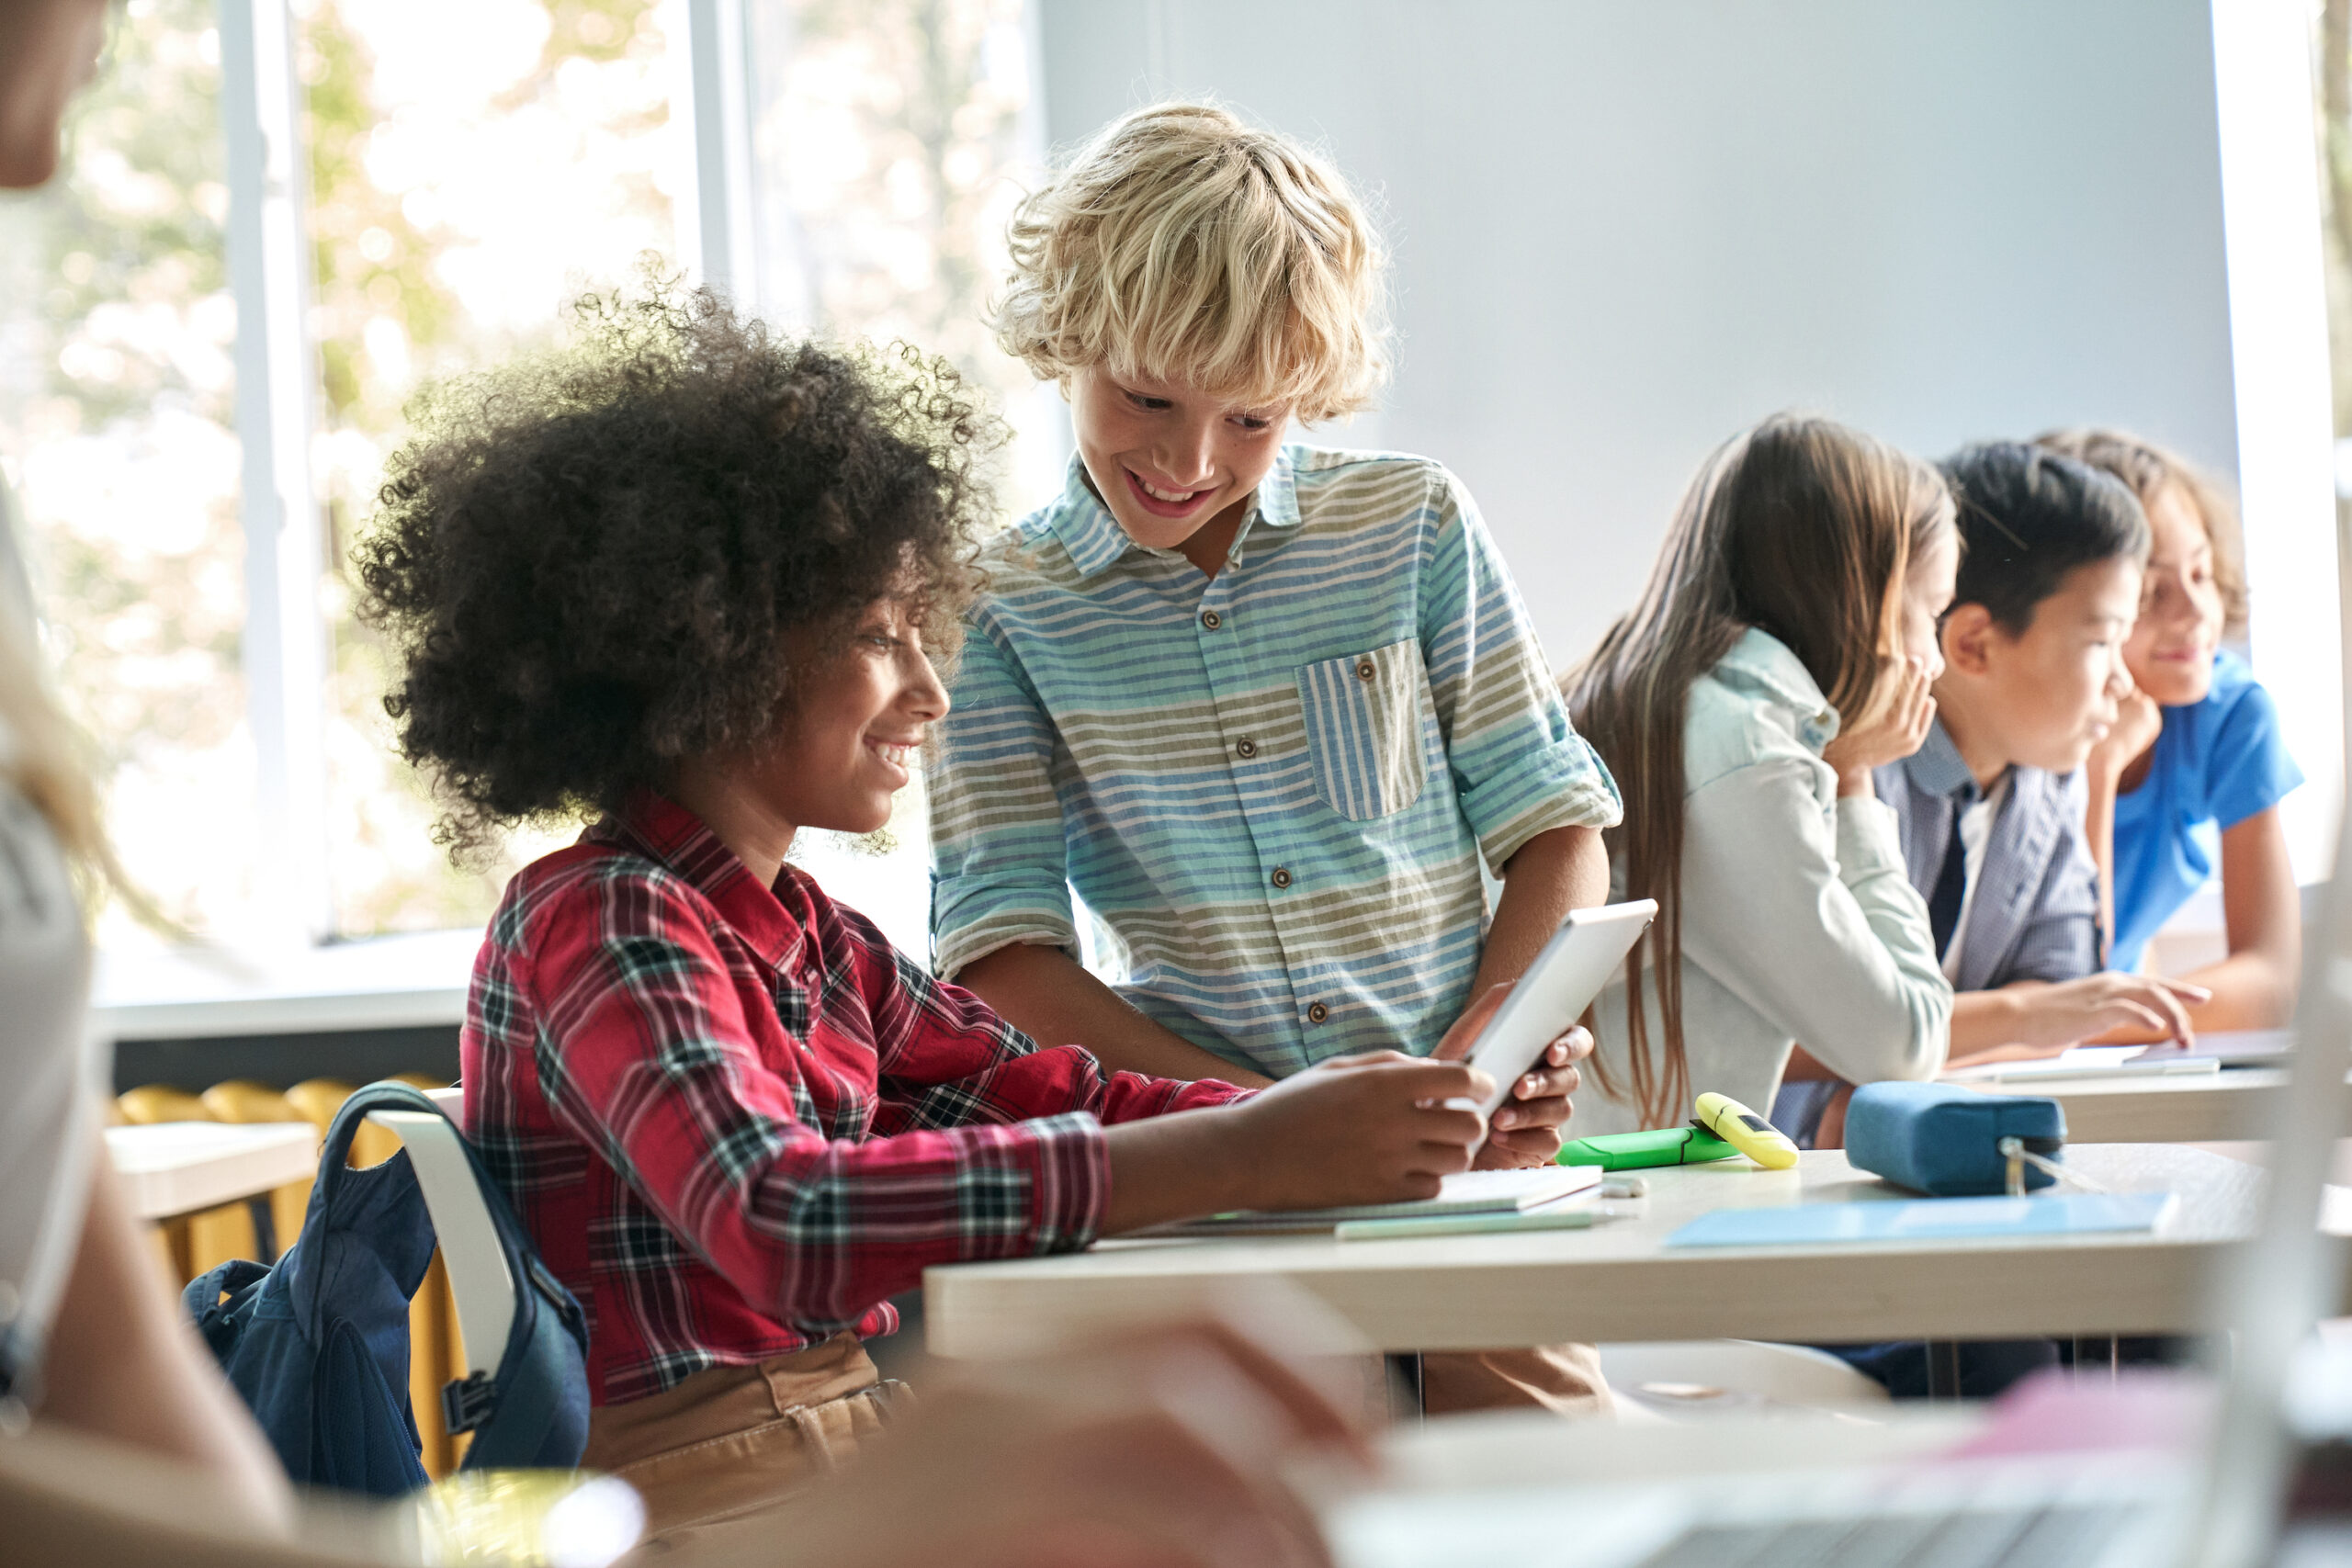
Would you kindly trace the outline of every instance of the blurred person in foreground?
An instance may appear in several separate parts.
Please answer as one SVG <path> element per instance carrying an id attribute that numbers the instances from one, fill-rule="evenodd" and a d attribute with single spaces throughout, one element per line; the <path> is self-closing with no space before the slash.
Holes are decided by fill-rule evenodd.
<path id="1" fill-rule="evenodd" d="M 35 615 L 5 488 L 0 488 L 0 1004 L 11 1023 L 0 1035 L 0 1432 L 19 1432 L 36 1419 L 131 1444 L 199 1467 L 220 1496 L 256 1526 L 276 1527 L 287 1517 L 290 1494 L 266 1443 L 176 1310 L 175 1294 L 130 1218 L 100 1151 L 98 1101 L 111 1076 L 107 1050 L 87 1027 L 90 948 L 80 893 L 118 880 L 74 729 L 58 710 L 40 666 Z M 107 16 L 105 0 L 0 0 L 0 187 L 29 188 L 46 182 L 57 167 L 62 116 L 74 91 L 92 77 Z"/>

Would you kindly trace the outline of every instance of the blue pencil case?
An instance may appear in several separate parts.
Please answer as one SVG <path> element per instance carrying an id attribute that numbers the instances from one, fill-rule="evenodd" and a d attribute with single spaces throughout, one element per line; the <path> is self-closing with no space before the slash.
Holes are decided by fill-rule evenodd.
<path id="1" fill-rule="evenodd" d="M 1934 1196 L 1970 1196 L 2005 1193 L 2009 1162 L 1999 1147 L 2005 1139 L 2017 1136 L 2027 1152 L 2055 1162 L 2062 1159 L 2066 1129 L 2062 1106 L 2052 1099 L 1982 1093 L 1959 1087 L 1911 1082 L 1880 1082 L 1858 1088 L 1848 1109 L 1844 1137 L 1848 1164 L 1902 1187 Z M 2056 1178 L 2028 1163 L 2022 1175 L 2028 1191 L 2053 1186 Z"/>

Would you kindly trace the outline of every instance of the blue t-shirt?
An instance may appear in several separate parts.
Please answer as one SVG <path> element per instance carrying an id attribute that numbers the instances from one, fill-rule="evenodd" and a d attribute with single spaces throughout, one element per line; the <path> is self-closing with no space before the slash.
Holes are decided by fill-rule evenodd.
<path id="1" fill-rule="evenodd" d="M 2137 789 L 2118 797 L 2114 828 L 2116 929 L 2109 964 L 2118 970 L 2136 970 L 2146 942 L 2211 874 L 2218 859 L 2220 832 L 2275 805 L 2304 778 L 2283 745 L 2275 702 L 2238 656 L 2217 650 L 2211 690 L 2198 704 L 2165 707 L 2150 772 Z"/>

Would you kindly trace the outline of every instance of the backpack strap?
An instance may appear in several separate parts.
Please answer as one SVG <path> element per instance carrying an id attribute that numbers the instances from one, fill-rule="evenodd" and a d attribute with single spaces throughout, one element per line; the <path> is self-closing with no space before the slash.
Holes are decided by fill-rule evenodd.
<path id="1" fill-rule="evenodd" d="M 238 1335 L 237 1314 L 271 1272 L 268 1267 L 249 1259 L 230 1259 L 198 1278 L 183 1291 L 182 1306 L 218 1359 L 225 1357 Z"/>
<path id="2" fill-rule="evenodd" d="M 489 1175 L 472 1144 L 452 1124 L 481 1201 L 496 1234 L 513 1294 L 512 1316 L 498 1365 L 487 1372 L 469 1370 L 443 1393 L 451 1431 L 469 1430 L 491 1416 L 493 1402 L 485 1382 L 507 1387 L 532 1357 L 542 1309 L 553 1312 L 559 1326 L 584 1354 L 587 1339 L 584 1314 L 571 1294 L 545 1268 L 498 1185 Z M 429 1115 L 447 1123 L 447 1114 L 421 1092 L 405 1084 L 387 1080 L 365 1087 L 345 1101 L 328 1134 L 326 1153 L 339 1168 L 358 1124 L 373 1111 L 387 1111 Z"/>

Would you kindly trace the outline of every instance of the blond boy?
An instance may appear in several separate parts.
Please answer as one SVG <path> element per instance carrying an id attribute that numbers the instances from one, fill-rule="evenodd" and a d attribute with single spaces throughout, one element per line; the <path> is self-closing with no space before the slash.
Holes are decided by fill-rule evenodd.
<path id="1" fill-rule="evenodd" d="M 1014 218 L 1012 277 L 996 316 L 1001 343 L 1069 396 L 1078 448 L 1062 495 L 995 540 L 932 770 L 934 963 L 1037 1038 L 1083 1043 L 1113 1067 L 1260 1084 L 1340 1055 L 1392 1047 L 1424 1055 L 1466 1046 L 1474 1001 L 1521 973 L 1568 908 L 1606 897 L 1601 829 L 1619 816 L 1613 782 L 1570 726 L 1508 571 L 1462 483 L 1428 459 L 1284 445 L 1284 431 L 1363 409 L 1384 375 L 1379 250 L 1361 207 L 1328 163 L 1209 106 L 1139 110 L 1108 128 Z M 1532 1401 L 1568 1409 L 1606 1401 L 1582 1351 L 1429 1358 L 1424 1395 L 1431 1410 Z M 1589 1040 L 1563 1040 L 1495 1117 L 1489 1160 L 1536 1164 L 1558 1148 L 1557 1108 Z M 1072 891 L 1093 914 L 1102 977 L 1081 965 Z M 1481 862 L 1503 880 L 1490 917 Z"/>

